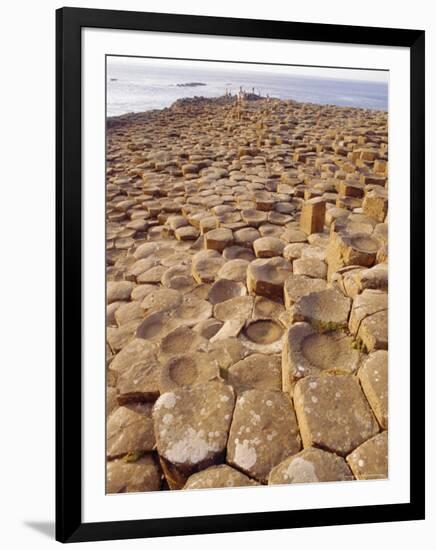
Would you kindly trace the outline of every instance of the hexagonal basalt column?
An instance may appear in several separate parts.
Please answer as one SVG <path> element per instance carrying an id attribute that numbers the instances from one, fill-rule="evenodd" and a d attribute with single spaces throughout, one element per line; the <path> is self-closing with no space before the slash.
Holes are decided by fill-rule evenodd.
<path id="1" fill-rule="evenodd" d="M 182 488 L 189 476 L 198 471 L 223 462 L 228 435 L 234 404 L 234 393 L 231 387 L 219 382 L 210 382 L 187 388 L 181 388 L 161 395 L 153 409 L 153 418 L 157 447 L 166 478 L 171 488 Z"/>
<path id="2" fill-rule="evenodd" d="M 227 456 L 228 463 L 234 466 L 248 475 L 265 483 L 272 468 L 289 456 L 299 451 L 301 444 L 295 415 L 292 404 L 288 397 L 283 392 L 252 390 L 248 390 L 238 397 L 228 441 Z"/>
<path id="3" fill-rule="evenodd" d="M 304 378 L 297 383 L 294 390 L 294 403 L 304 447 L 318 447 L 335 453 L 342 456 L 346 456 L 359 445 L 377 433 L 379 429 L 375 418 L 355 377 L 347 375 L 311 376 Z"/>
<path id="4" fill-rule="evenodd" d="M 299 483 L 309 483 L 339 481 L 345 481 L 354 479 L 349 467 L 343 458 L 331 453 L 315 448 L 308 448 L 295 455 L 292 456 L 282 462 L 271 471 L 268 481 L 268 485 Z"/>

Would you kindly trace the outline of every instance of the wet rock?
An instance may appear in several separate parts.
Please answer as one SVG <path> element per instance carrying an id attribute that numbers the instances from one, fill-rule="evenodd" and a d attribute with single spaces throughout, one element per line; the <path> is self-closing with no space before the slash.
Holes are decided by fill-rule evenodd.
<path id="1" fill-rule="evenodd" d="M 302 379 L 294 386 L 294 403 L 304 447 L 316 447 L 333 452 L 341 456 L 345 456 L 362 443 L 378 432 L 378 424 L 355 377 L 347 375 L 337 375 L 333 376 L 309 376 Z"/>
<path id="2" fill-rule="evenodd" d="M 234 404 L 234 394 L 232 388 L 218 382 L 209 383 L 188 388 L 182 388 L 163 394 L 157 401 L 153 410 L 153 418 L 158 450 L 162 463 L 166 479 L 171 488 L 182 488 L 190 475 L 213 465 L 224 463 L 225 451 Z"/>
<path id="3" fill-rule="evenodd" d="M 155 458 L 152 454 L 147 454 L 135 461 L 115 460 L 107 462 L 106 493 L 110 494 L 115 493 L 129 493 L 155 491 L 161 490 L 161 475 L 159 466 Z"/>
<path id="4" fill-rule="evenodd" d="M 388 429 L 388 351 L 380 350 L 370 354 L 365 361 L 359 370 L 359 378 L 362 388 L 369 403 L 382 429 Z"/>
<path id="5" fill-rule="evenodd" d="M 362 444 L 347 456 L 347 461 L 355 477 L 362 480 L 375 479 L 386 479 L 388 476 L 388 432 L 383 432 L 368 440 Z"/>
<path id="6" fill-rule="evenodd" d="M 255 486 L 260 484 L 239 471 L 225 464 L 222 464 L 217 466 L 213 466 L 195 474 L 189 477 L 183 489 L 199 489 L 222 488 L 250 486 Z"/>
<path id="7" fill-rule="evenodd" d="M 250 390 L 238 397 L 236 404 L 227 447 L 227 462 L 251 477 L 263 483 L 267 481 L 270 471 L 287 457 L 298 452 L 301 444 L 296 420 L 292 404 L 286 395 L 280 392 L 272 391 Z"/>
<path id="8" fill-rule="evenodd" d="M 315 448 L 308 448 L 288 458 L 275 467 L 270 473 L 268 481 L 269 485 L 300 483 L 310 483 L 340 481 L 345 481 L 354 479 L 349 467 L 343 458 L 333 453 L 328 452 Z"/>

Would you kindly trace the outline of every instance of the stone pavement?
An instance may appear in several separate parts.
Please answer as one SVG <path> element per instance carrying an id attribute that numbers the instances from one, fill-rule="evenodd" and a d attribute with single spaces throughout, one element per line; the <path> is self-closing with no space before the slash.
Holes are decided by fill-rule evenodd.
<path id="1" fill-rule="evenodd" d="M 225 97 L 178 100 L 171 108 L 107 119 L 107 492 L 132 492 L 387 478 L 388 381 L 387 368 L 388 276 L 387 272 L 388 152 L 387 113 L 377 111 L 267 99 L 239 101 Z"/>

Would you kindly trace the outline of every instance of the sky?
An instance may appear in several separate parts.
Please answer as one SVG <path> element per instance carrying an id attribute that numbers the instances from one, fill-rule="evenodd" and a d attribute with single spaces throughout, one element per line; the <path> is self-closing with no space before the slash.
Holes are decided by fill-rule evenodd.
<path id="1" fill-rule="evenodd" d="M 322 78 L 369 81 L 376 82 L 388 82 L 388 71 L 341 68 L 315 67 L 288 65 L 284 66 L 278 65 L 223 62 L 193 60 L 167 59 L 159 58 L 159 65 L 161 69 L 170 69 L 174 67 L 178 70 L 185 68 L 195 72 L 206 69 L 210 71 L 214 69 L 237 73 L 241 73 L 241 64 L 244 68 L 244 73 L 258 73 L 281 74 Z M 120 65 L 146 66 L 151 64 L 156 65 L 157 58 L 125 57 L 108 56 L 107 61 L 108 67 Z"/>

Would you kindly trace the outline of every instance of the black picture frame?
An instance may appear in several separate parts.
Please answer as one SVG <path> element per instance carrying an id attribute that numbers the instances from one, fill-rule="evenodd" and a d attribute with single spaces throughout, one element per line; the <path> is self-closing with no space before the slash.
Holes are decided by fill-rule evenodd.
<path id="1" fill-rule="evenodd" d="M 424 459 L 424 302 L 424 73 L 425 32 L 418 30 L 349 26 L 180 15 L 70 8 L 61 8 L 56 12 L 56 153 L 57 205 L 56 228 L 57 232 L 56 315 L 57 368 L 56 391 L 56 540 L 63 542 L 71 542 L 212 533 L 333 525 L 402 521 L 424 519 Z M 410 399 L 411 407 L 410 430 L 410 503 L 239 514 L 89 523 L 82 523 L 81 413 L 81 334 L 82 300 L 81 275 L 82 271 L 81 186 L 81 31 L 83 27 L 231 36 L 405 47 L 410 49 L 411 76 L 410 82 L 411 132 L 410 136 L 411 246 L 411 267 Z"/>

